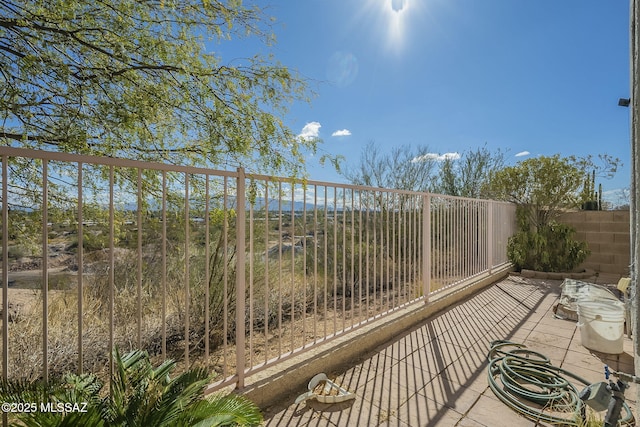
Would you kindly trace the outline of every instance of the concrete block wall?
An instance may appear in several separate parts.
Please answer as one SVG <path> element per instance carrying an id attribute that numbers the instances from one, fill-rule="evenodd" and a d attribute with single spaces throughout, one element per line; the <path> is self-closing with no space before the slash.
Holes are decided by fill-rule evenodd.
<path id="1" fill-rule="evenodd" d="M 577 211 L 562 214 L 558 221 L 569 225 L 576 229 L 575 239 L 588 242 L 591 253 L 581 267 L 594 270 L 600 273 L 609 273 L 628 277 L 630 261 L 630 211 Z"/>

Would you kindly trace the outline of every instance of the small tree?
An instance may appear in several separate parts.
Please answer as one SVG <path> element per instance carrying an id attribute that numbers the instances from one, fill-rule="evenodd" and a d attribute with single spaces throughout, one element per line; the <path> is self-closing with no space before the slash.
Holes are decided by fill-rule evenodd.
<path id="1" fill-rule="evenodd" d="M 485 146 L 463 152 L 459 159 L 450 157 L 444 159 L 440 167 L 439 179 L 435 191 L 444 194 L 473 198 L 481 198 L 486 197 L 490 177 L 493 173 L 502 169 L 505 163 L 504 154 L 500 149 L 495 152 L 492 152 Z"/>
<path id="2" fill-rule="evenodd" d="M 374 142 L 370 142 L 363 150 L 358 165 L 351 168 L 345 168 L 344 175 L 352 184 L 415 191 L 429 191 L 433 189 L 434 173 L 436 166 L 436 160 L 428 156 L 429 150 L 427 146 L 420 146 L 415 149 L 407 145 L 393 148 L 389 154 L 382 154 Z"/>
<path id="3" fill-rule="evenodd" d="M 556 220 L 563 211 L 579 207 L 583 200 L 581 189 L 588 170 L 596 168 L 591 156 L 582 158 L 572 157 L 563 158 L 558 155 L 548 157 L 542 156 L 525 160 L 514 166 L 505 168 L 492 175 L 490 188 L 494 197 L 516 203 L 518 207 L 519 232 L 510 239 L 508 250 L 509 259 L 519 268 L 543 269 L 551 271 L 564 271 L 571 270 L 584 261 L 589 252 L 586 243 L 573 240 L 574 229 L 558 224 Z M 597 169 L 610 176 L 614 173 L 620 160 L 605 155 L 598 158 L 605 160 L 605 164 Z"/>
<path id="4" fill-rule="evenodd" d="M 257 6 L 245 5 L 240 1 L 116 1 L 68 0 L 61 2 L 26 2 L 10 0 L 0 2 L 0 116 L 0 144 L 69 152 L 130 158 L 184 164 L 225 166 L 242 164 L 248 169 L 302 173 L 306 150 L 315 151 L 318 138 L 300 138 L 284 124 L 283 117 L 292 101 L 306 100 L 306 80 L 296 72 L 278 63 L 274 58 L 257 54 L 249 58 L 223 58 L 215 44 L 234 38 L 251 38 L 268 46 L 275 40 L 271 31 L 272 20 Z"/>
<path id="5" fill-rule="evenodd" d="M 583 184 L 584 172 L 569 159 L 555 155 L 550 157 L 542 156 L 528 159 L 520 162 L 516 166 L 507 167 L 493 174 L 491 178 L 491 192 L 495 198 L 512 202 L 518 205 L 520 215 L 523 222 L 520 228 L 529 227 L 534 231 L 556 219 L 562 211 L 579 206 L 580 200 L 578 196 L 578 191 Z"/>

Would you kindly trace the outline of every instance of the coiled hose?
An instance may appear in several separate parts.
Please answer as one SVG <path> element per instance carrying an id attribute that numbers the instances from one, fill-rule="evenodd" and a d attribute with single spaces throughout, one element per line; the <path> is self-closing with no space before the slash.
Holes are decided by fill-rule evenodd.
<path id="1" fill-rule="evenodd" d="M 566 379 L 567 377 L 577 381 L 586 386 L 591 385 L 586 380 L 566 370 L 552 365 L 547 357 L 540 353 L 526 349 L 525 345 L 509 341 L 500 340 L 491 342 L 491 348 L 488 354 L 488 378 L 489 386 L 500 400 L 519 413 L 533 420 L 562 425 L 577 426 L 584 425 L 585 405 L 579 397 L 579 392 L 573 384 Z M 623 406 L 625 414 L 621 421 L 622 426 L 633 422 L 633 413 L 625 402 Z"/>

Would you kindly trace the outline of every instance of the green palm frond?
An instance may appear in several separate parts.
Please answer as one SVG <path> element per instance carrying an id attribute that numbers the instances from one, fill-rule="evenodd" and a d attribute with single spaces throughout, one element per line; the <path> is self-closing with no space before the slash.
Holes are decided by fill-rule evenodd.
<path id="1" fill-rule="evenodd" d="M 169 376 L 175 367 L 175 362 L 169 360 L 154 368 L 146 351 L 135 351 L 122 355 L 114 349 L 114 372 L 110 382 L 111 388 L 109 395 L 104 397 L 103 384 L 95 375 L 89 374 L 78 375 L 69 373 L 60 379 L 48 381 L 11 380 L 0 383 L 0 398 L 5 402 L 38 402 L 86 404 L 86 412 L 57 413 L 41 411 L 18 414 L 13 425 L 20 425 L 28 427 L 63 427 L 80 425 L 90 427 L 115 426 L 131 427 L 140 426 L 195 426 L 199 427 L 240 425 L 252 426 L 259 425 L 263 419 L 260 410 L 246 398 L 236 395 L 205 397 L 204 391 L 211 378 L 206 368 L 193 368 L 173 378 Z"/>
<path id="2" fill-rule="evenodd" d="M 11 425 L 20 425 L 28 427 L 59 427 L 83 425 L 92 426 L 102 426 L 101 401 L 99 394 L 103 384 L 93 375 L 89 374 L 82 375 L 68 374 L 62 378 L 52 379 L 48 382 L 40 380 L 31 381 L 24 379 L 18 379 L 2 382 L 0 386 L 0 398 L 4 402 L 31 402 L 37 405 L 34 412 L 22 412 L 14 415 L 16 419 L 11 421 Z M 87 412 L 70 412 L 66 414 L 50 411 L 51 405 L 55 408 L 57 404 L 65 403 L 75 403 L 82 404 L 81 408 Z"/>
<path id="3" fill-rule="evenodd" d="M 263 420 L 262 415 L 259 409 L 253 402 L 242 396 L 232 394 L 225 396 L 218 396 L 206 399 L 201 402 L 203 406 L 202 412 L 208 412 L 210 415 L 195 424 L 188 424 L 194 427 L 207 427 L 230 426 L 240 425 L 243 426 L 258 426 Z"/>

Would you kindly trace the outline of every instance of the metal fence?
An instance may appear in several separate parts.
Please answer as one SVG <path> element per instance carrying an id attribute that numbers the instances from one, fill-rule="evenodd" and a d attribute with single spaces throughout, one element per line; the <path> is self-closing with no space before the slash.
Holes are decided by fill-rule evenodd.
<path id="1" fill-rule="evenodd" d="M 234 384 L 242 388 L 246 376 L 407 305 L 428 302 L 430 295 L 456 286 L 506 263 L 506 242 L 515 230 L 515 207 L 508 203 L 269 176 L 247 175 L 240 169 L 234 172 L 2 147 L 2 371 L 4 377 L 49 377 L 67 371 L 113 373 L 112 349 L 117 346 L 121 352 L 136 348 L 146 349 L 154 360 L 174 359 L 182 369 L 197 364 L 208 366 L 217 376 L 216 388 Z"/>

